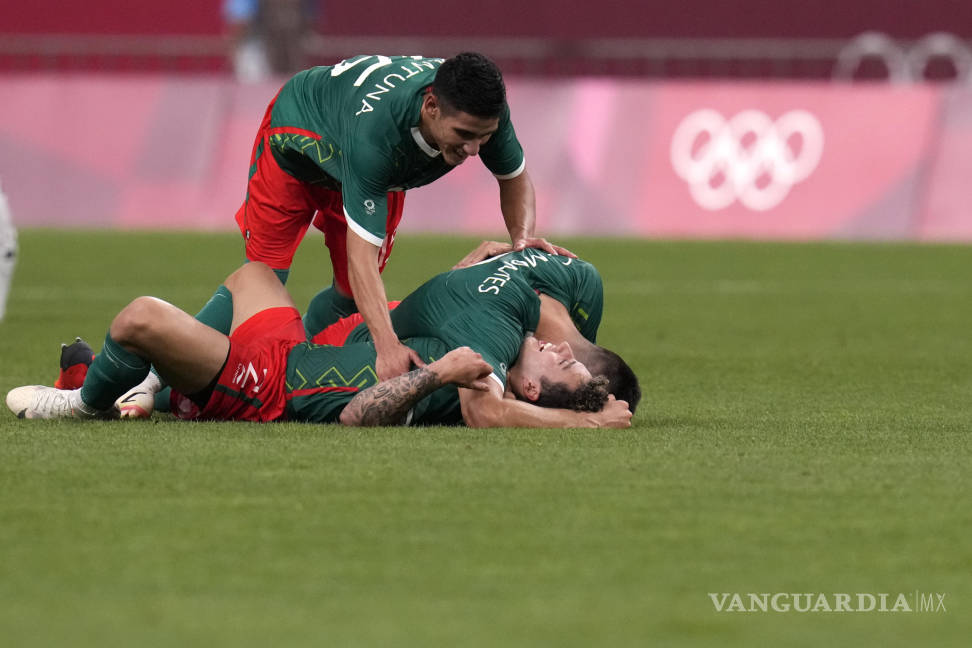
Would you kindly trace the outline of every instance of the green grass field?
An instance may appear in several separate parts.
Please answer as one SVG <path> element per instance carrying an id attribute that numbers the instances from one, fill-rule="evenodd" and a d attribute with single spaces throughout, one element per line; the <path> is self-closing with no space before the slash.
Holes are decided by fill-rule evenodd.
<path id="1" fill-rule="evenodd" d="M 972 247 L 906 245 L 705 243 L 561 240 L 600 268 L 606 284 L 606 310 L 599 340 L 626 356 L 641 378 L 644 398 L 630 430 L 349 429 L 301 424 L 187 424 L 157 416 L 146 422 L 21 421 L 0 412 L 0 643 L 6 646 L 775 646 L 966 646 L 972 633 Z M 0 323 L 0 390 L 56 378 L 59 344 L 81 334 L 98 350 L 111 316 L 137 294 L 154 294 L 195 312 L 242 257 L 236 235 L 34 231 L 25 231 L 6 320 Z M 716 612 L 707 593 L 915 593 L 944 593 L 947 612 Z M 474 241 L 404 235 L 385 274 L 389 295 L 396 298 L 462 256 Z M 331 276 L 323 246 L 316 237 L 301 248 L 289 286 L 301 305 Z"/>

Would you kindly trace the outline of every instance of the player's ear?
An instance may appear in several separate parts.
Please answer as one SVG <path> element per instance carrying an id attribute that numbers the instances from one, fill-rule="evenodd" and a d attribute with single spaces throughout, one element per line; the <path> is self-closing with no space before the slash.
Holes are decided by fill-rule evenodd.
<path id="1" fill-rule="evenodd" d="M 533 402 L 537 401 L 540 395 L 540 387 L 539 382 L 530 379 L 524 378 L 522 384 L 522 392 L 525 398 Z"/>
<path id="2" fill-rule="evenodd" d="M 424 95 L 422 108 L 429 116 L 434 118 L 437 117 L 440 107 L 439 108 L 438 100 L 433 91 L 431 89 Z"/>

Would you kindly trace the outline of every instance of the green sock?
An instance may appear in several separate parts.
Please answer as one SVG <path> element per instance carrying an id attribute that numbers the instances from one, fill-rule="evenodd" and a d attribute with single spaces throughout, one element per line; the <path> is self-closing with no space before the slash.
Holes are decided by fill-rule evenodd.
<path id="1" fill-rule="evenodd" d="M 313 297 L 303 318 L 304 327 L 308 338 L 312 337 L 340 319 L 358 311 L 353 299 L 341 295 L 333 285 L 321 291 Z"/>
<path id="2" fill-rule="evenodd" d="M 166 412 L 170 411 L 170 406 L 171 388 L 167 386 L 161 389 L 160 391 L 155 394 L 154 407 L 155 411 Z"/>
<path id="3" fill-rule="evenodd" d="M 233 314 L 233 302 L 232 295 L 225 285 L 221 285 L 210 299 L 195 316 L 197 320 L 224 334 L 228 335 L 231 329 Z"/>
<path id="4" fill-rule="evenodd" d="M 128 390 L 142 382 L 148 373 L 150 365 L 145 359 L 125 349 L 111 338 L 109 333 L 105 339 L 104 347 L 91 364 L 81 390 L 81 397 L 86 405 L 104 411 L 112 407 L 115 401 Z"/>

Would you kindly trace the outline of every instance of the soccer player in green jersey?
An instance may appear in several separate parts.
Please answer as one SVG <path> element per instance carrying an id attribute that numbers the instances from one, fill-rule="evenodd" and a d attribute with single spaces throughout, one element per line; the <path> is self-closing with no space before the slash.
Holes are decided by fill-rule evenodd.
<path id="1" fill-rule="evenodd" d="M 303 70 L 288 81 L 268 107 L 253 147 L 246 199 L 235 217 L 245 240 L 247 260 L 267 263 L 285 282 L 297 246 L 311 223 L 324 233 L 333 266 L 333 284 L 313 297 L 303 321 L 309 338 L 344 315 L 360 310 L 373 337 L 378 354 L 377 373 L 383 379 L 405 372 L 411 363 L 421 363 L 416 353 L 400 343 L 385 308 L 386 294 L 380 275 L 390 254 L 403 208 L 405 190 L 432 182 L 477 154 L 498 180 L 501 211 L 515 249 L 533 246 L 552 252 L 571 254 L 535 235 L 535 197 L 523 151 L 512 126 L 501 71 L 481 54 L 463 53 L 447 60 L 414 56 L 359 55 L 334 65 Z M 196 317 L 220 331 L 228 332 L 232 314 L 231 295 L 223 285 Z"/>
<path id="2" fill-rule="evenodd" d="M 632 370 L 618 355 L 596 344 L 596 338 L 603 312 L 603 284 L 599 273 L 593 265 L 580 259 L 551 254 L 531 247 L 514 253 L 511 244 L 485 240 L 463 260 L 489 257 L 474 264 L 454 273 L 447 273 L 429 281 L 390 313 L 395 329 L 403 336 L 430 336 L 460 342 L 473 334 L 473 339 L 488 340 L 494 331 L 493 312 L 497 308 L 489 300 L 496 300 L 501 293 L 512 291 L 517 296 L 526 291 L 525 300 L 532 302 L 535 298 L 531 291 L 539 298 L 540 314 L 538 322 L 531 328 L 539 339 L 568 342 L 573 354 L 594 374 L 606 376 L 610 393 L 627 402 L 633 413 L 640 399 L 640 386 Z M 370 333 L 357 314 L 343 319 L 314 337 L 311 341 L 322 344 L 339 345 L 370 340 Z M 479 332 L 480 322 L 489 322 L 489 330 Z M 506 287 L 516 277 L 517 289 Z M 417 296 L 424 296 L 424 301 L 416 302 Z"/>
<path id="3" fill-rule="evenodd" d="M 619 355 L 595 343 L 603 311 L 603 284 L 599 273 L 593 265 L 580 259 L 565 258 L 530 249 L 510 254 L 513 248 L 508 242 L 484 241 L 453 268 L 464 267 L 479 260 L 498 257 L 495 267 L 498 272 L 519 272 L 531 287 L 537 291 L 541 302 L 541 316 L 535 332 L 540 339 L 568 342 L 577 358 L 594 374 L 608 377 L 609 392 L 621 400 L 625 400 L 634 413 L 641 396 L 640 387 L 636 375 Z M 554 263 L 539 262 L 545 259 Z"/>
<path id="4" fill-rule="evenodd" d="M 473 426 L 570 427 L 609 426 L 628 427 L 631 415 L 625 403 L 608 397 L 602 379 L 593 379 L 587 369 L 573 358 L 568 345 L 544 343 L 527 333 L 539 320 L 539 297 L 518 275 L 499 291 L 469 291 L 480 278 L 475 268 L 438 275 L 401 303 L 402 314 L 419 320 L 419 311 L 433 302 L 465 306 L 459 315 L 480 315 L 466 322 L 469 345 L 460 345 L 461 317 L 441 327 L 442 337 L 409 341 L 428 365 L 376 385 L 374 345 L 367 341 L 342 347 L 317 346 L 306 342 L 302 322 L 287 291 L 264 263 L 250 263 L 230 276 L 226 284 L 234 296 L 232 334 L 228 337 L 204 325 L 168 303 L 149 297 L 137 298 L 114 319 L 102 351 L 90 367 L 82 389 L 73 391 L 34 386 L 11 390 L 6 403 L 19 416 L 30 418 L 81 417 L 108 413 L 118 395 L 144 378 L 152 362 L 180 393 L 173 394 L 174 412 L 184 417 L 263 421 L 287 419 L 369 424 L 457 422 L 457 411 L 465 422 Z M 572 408 L 541 409 L 532 403 L 547 393 Z M 448 382 L 460 386 L 459 392 L 438 389 Z M 523 400 L 506 398 L 507 391 Z"/>

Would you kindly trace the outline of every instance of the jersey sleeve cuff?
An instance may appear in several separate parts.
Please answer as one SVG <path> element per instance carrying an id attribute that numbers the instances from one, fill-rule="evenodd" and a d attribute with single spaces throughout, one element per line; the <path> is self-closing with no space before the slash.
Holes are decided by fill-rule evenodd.
<path id="1" fill-rule="evenodd" d="M 367 241 L 376 247 L 380 247 L 383 243 L 383 238 L 375 235 L 354 221 L 349 215 L 346 209 L 344 209 L 344 213 L 348 228 L 361 238 Z"/>
<path id="2" fill-rule="evenodd" d="M 525 169 L 525 156 L 517 169 L 510 173 L 506 174 L 493 174 L 499 180 L 507 180 L 512 179 L 522 174 Z"/>

